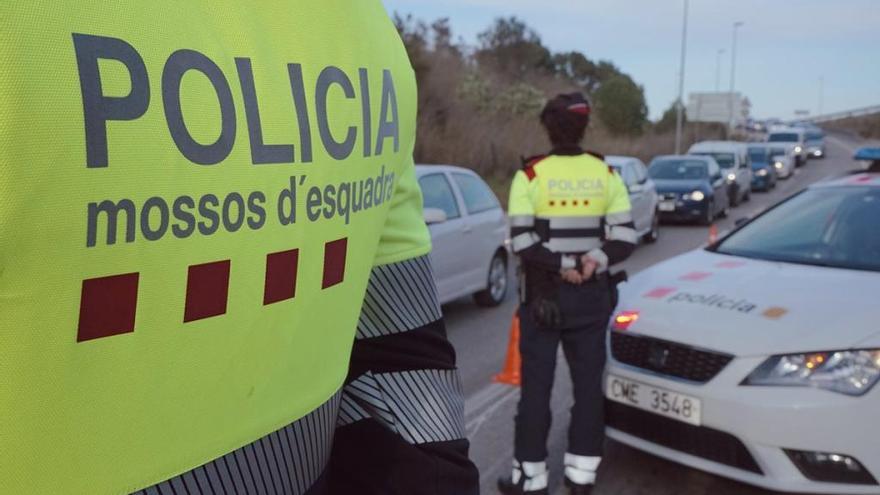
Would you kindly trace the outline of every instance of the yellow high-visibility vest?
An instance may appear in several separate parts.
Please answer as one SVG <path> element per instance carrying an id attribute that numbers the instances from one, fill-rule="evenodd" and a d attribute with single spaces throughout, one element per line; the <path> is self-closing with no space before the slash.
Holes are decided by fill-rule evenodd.
<path id="1" fill-rule="evenodd" d="M 515 252 L 539 242 L 552 251 L 563 253 L 576 253 L 595 252 L 597 256 L 605 256 L 597 251 L 605 239 L 619 239 L 635 243 L 635 230 L 622 225 L 632 222 L 631 207 L 627 190 L 620 176 L 601 160 L 589 154 L 570 155 L 554 155 L 538 160 L 516 173 L 511 186 L 509 202 L 509 214 L 512 227 L 536 227 L 544 233 L 544 239 L 538 239 L 533 231 L 512 238 L 512 246 Z"/>
<path id="2" fill-rule="evenodd" d="M 403 44 L 379 0 L 343 1 L 62 0 L 51 2 L 0 1 L 0 493 L 122 493 L 144 488 L 205 463 L 299 419 L 336 394 L 345 377 L 359 311 L 371 267 L 428 253 L 430 244 L 412 164 L 416 109 L 416 84 Z"/>

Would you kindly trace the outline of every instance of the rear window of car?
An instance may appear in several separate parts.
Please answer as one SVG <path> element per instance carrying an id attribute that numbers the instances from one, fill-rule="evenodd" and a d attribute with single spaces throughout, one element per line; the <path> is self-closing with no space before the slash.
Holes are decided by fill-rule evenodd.
<path id="1" fill-rule="evenodd" d="M 678 180 L 703 179 L 708 177 L 707 164 L 701 160 L 657 160 L 651 164 L 648 171 L 650 176 L 654 179 L 667 180 Z"/>
<path id="2" fill-rule="evenodd" d="M 424 208 L 433 208 L 443 210 L 449 220 L 460 217 L 459 209 L 451 186 L 443 173 L 436 173 L 423 176 L 419 180 L 419 184 L 422 190 L 423 196 L 423 204 Z"/>
<path id="3" fill-rule="evenodd" d="M 452 175 L 454 180 L 458 186 L 464 201 L 466 209 L 470 214 L 474 214 L 494 209 L 500 207 L 496 197 L 483 180 L 473 175 L 460 173 L 453 173 Z"/>
<path id="4" fill-rule="evenodd" d="M 782 262 L 874 271 L 880 271 L 880 188 L 851 186 L 809 189 L 774 208 L 745 226 L 723 241 L 715 250 L 720 253 Z"/>
<path id="5" fill-rule="evenodd" d="M 768 142 L 799 142 L 799 135 L 796 133 L 773 133 L 769 135 Z"/>
<path id="6" fill-rule="evenodd" d="M 768 151 L 764 148 L 749 148 L 749 155 L 752 161 L 765 162 L 767 161 Z"/>
<path id="7" fill-rule="evenodd" d="M 710 156 L 714 158 L 719 165 L 723 168 L 730 168 L 734 167 L 735 163 L 735 154 L 733 153 L 700 152 L 691 153 L 691 154 L 703 156 Z"/>

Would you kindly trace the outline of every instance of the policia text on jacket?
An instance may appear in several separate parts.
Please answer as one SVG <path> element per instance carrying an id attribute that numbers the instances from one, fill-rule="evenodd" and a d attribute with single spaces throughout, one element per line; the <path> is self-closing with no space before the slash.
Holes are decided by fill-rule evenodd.
<path id="1" fill-rule="evenodd" d="M 290 182 L 264 191 L 209 192 L 195 196 L 185 195 L 174 198 L 151 197 L 138 206 L 128 198 L 107 199 L 88 203 L 87 247 L 94 247 L 100 243 L 99 231 L 106 230 L 106 244 L 113 245 L 122 237 L 126 243 L 135 242 L 138 225 L 142 238 L 155 242 L 171 232 L 176 238 L 186 238 L 194 234 L 211 235 L 221 228 L 233 233 L 246 226 L 252 230 L 262 229 L 267 219 L 267 209 L 275 209 L 280 225 L 294 225 L 302 210 L 309 222 L 342 217 L 348 225 L 351 215 L 389 201 L 393 190 L 394 174 L 382 167 L 378 175 L 367 174 L 358 180 L 333 184 L 311 184 L 307 174 L 290 177 Z M 312 121 L 316 121 L 320 141 L 328 155 L 338 162 L 354 153 L 360 132 L 363 158 L 381 155 L 387 139 L 391 139 L 394 151 L 399 151 L 399 130 L 397 100 L 391 71 L 383 70 L 380 90 L 381 104 L 375 123 L 371 101 L 371 88 L 378 85 L 367 69 L 358 69 L 356 91 L 353 80 L 341 69 L 331 66 L 322 69 L 313 84 L 314 91 L 307 94 L 302 65 L 294 63 L 281 64 L 267 61 L 266 66 L 286 71 L 290 84 L 290 118 L 298 123 L 298 150 L 295 144 L 269 144 L 264 141 L 252 60 L 236 56 L 235 61 L 249 137 L 251 160 L 255 166 L 276 164 L 309 163 L 313 161 Z M 207 56 L 194 50 L 180 49 L 170 54 L 161 72 L 162 105 L 171 140 L 186 159 L 200 166 L 218 166 L 234 149 L 237 131 L 236 107 L 230 86 L 222 70 Z M 121 39 L 73 33 L 73 37 L 82 95 L 88 169 L 110 167 L 111 150 L 108 144 L 108 127 L 115 121 L 137 120 L 151 109 L 150 72 L 135 47 Z M 213 143 L 202 144 L 212 138 L 196 139 L 200 129 L 188 129 L 184 111 L 188 84 L 213 92 L 219 104 L 219 135 Z M 105 93 L 106 82 L 103 75 L 110 61 L 120 62 L 126 75 L 110 74 L 130 80 L 130 90 L 126 96 L 113 96 Z M 361 125 L 347 127 L 341 140 L 331 127 L 329 114 L 335 111 L 344 114 Z M 340 91 L 350 103 L 333 107 L 329 103 L 331 91 Z"/>

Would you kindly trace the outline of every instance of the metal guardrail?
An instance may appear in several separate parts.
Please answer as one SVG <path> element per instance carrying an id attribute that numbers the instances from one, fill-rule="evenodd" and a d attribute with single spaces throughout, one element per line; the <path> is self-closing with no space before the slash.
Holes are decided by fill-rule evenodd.
<path id="1" fill-rule="evenodd" d="M 880 113 L 880 105 L 876 105 L 868 107 L 839 112 L 818 116 L 808 117 L 800 120 L 814 123 L 827 122 L 831 121 Z"/>

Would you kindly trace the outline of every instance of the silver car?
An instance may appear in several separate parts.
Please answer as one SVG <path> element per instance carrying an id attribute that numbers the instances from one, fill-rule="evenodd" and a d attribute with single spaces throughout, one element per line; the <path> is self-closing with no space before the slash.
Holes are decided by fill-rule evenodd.
<path id="1" fill-rule="evenodd" d="M 647 168 L 642 161 L 635 157 L 623 156 L 607 156 L 604 160 L 620 174 L 629 192 L 630 199 L 635 227 L 639 235 L 645 242 L 652 243 L 659 239 L 659 216 L 657 212 L 659 199 L 654 182 L 648 175 Z"/>
<path id="2" fill-rule="evenodd" d="M 484 306 L 497 306 L 503 301 L 507 293 L 509 282 L 507 241 L 508 237 L 508 220 L 496 196 L 484 181 L 473 171 L 459 167 L 442 165 L 416 165 L 416 174 L 423 194 L 424 214 L 430 230 L 434 249 L 431 255 L 440 302 L 444 304 L 461 297 L 472 295 L 478 304 Z"/>

